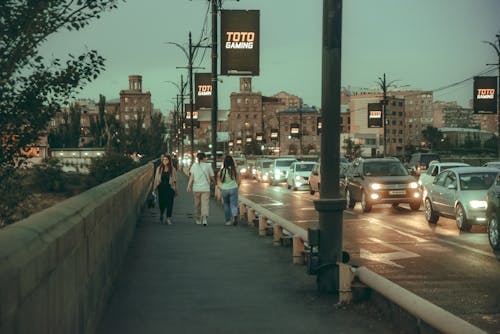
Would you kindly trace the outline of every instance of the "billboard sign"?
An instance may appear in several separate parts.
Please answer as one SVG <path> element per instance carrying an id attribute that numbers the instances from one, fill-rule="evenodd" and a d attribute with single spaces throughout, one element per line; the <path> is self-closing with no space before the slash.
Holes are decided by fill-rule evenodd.
<path id="1" fill-rule="evenodd" d="M 260 10 L 221 10 L 221 49 L 220 53 L 221 57 L 221 75 L 259 75 L 260 29 Z"/>
<path id="2" fill-rule="evenodd" d="M 195 73 L 195 110 L 202 108 L 212 108 L 212 73 Z"/>
<path id="3" fill-rule="evenodd" d="M 497 77 L 490 76 L 488 77 L 474 77 L 474 94 L 473 98 L 474 112 L 476 114 L 496 114 L 497 110 L 498 88 Z"/>
<path id="4" fill-rule="evenodd" d="M 379 103 L 369 103 L 368 106 L 368 128 L 379 128 L 383 127 L 382 111 L 381 104 Z"/>

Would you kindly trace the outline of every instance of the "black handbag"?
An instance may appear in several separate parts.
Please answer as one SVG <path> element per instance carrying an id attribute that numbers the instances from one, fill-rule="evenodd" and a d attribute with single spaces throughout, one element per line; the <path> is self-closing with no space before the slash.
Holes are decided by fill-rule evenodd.
<path id="1" fill-rule="evenodd" d="M 156 193 L 154 191 L 150 191 L 147 198 L 147 204 L 148 208 L 153 208 L 155 207 L 156 197 Z"/>

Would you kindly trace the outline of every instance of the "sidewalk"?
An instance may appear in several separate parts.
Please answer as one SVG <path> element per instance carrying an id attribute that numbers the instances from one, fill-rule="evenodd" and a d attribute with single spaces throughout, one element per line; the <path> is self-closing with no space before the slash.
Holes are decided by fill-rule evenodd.
<path id="1" fill-rule="evenodd" d="M 370 304 L 337 306 L 337 295 L 319 295 L 316 290 L 315 276 L 309 276 L 303 266 L 292 265 L 291 248 L 273 246 L 271 238 L 261 238 L 256 231 L 244 222 L 236 226 L 225 226 L 222 205 L 211 199 L 208 226 L 196 225 L 192 217 L 193 198 L 191 193 L 186 193 L 187 177 L 179 173 L 179 193 L 174 204 L 173 225 L 159 225 L 159 209 L 145 209 L 139 221 L 124 264 L 105 314 L 97 330 L 98 334 L 109 333 L 272 333 L 396 333 L 400 331 L 378 315 Z"/>

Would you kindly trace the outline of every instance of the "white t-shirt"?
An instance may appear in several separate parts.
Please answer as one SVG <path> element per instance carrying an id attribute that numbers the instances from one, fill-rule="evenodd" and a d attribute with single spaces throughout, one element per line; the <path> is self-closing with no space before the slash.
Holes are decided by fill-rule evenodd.
<path id="1" fill-rule="evenodd" d="M 190 172 L 193 176 L 193 180 L 192 189 L 193 192 L 210 192 L 210 176 L 214 177 L 214 173 L 210 163 L 195 163 L 190 167 Z"/>

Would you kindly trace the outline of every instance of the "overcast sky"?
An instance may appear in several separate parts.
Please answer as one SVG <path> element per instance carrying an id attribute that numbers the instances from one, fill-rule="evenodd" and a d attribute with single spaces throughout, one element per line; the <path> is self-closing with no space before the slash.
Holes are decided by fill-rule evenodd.
<path id="1" fill-rule="evenodd" d="M 386 73 L 387 81 L 397 80 L 395 84 L 415 89 L 434 90 L 462 81 L 492 68 L 488 75 L 497 75 L 496 66 L 486 66 L 499 61 L 494 48 L 482 41 L 496 42 L 495 35 L 500 33 L 500 0 L 345 0 L 343 4 L 342 61 L 342 86 L 376 87 L 378 77 Z M 187 46 L 189 30 L 195 43 L 199 39 L 205 25 L 205 35 L 210 36 L 211 20 L 208 0 L 128 0 L 115 10 L 105 14 L 82 31 L 56 33 L 42 46 L 42 55 L 60 57 L 70 52 L 76 54 L 86 49 L 95 49 L 106 58 L 106 71 L 82 91 L 79 97 L 97 100 L 100 93 L 109 100 L 118 98 L 120 90 L 128 88 L 128 75 L 138 74 L 143 76 L 143 90 L 151 92 L 153 105 L 166 113 L 171 109 L 178 89 L 168 81 L 180 82 L 181 73 L 186 78 L 188 70 L 175 68 L 187 65 L 187 58 L 179 48 L 165 42 L 175 42 Z M 253 90 L 268 96 L 283 91 L 302 97 L 305 104 L 321 106 L 321 41 L 323 0 L 224 0 L 223 9 L 247 9 L 260 10 L 261 49 L 260 62 L 260 75 L 253 78 Z M 434 100 L 455 101 L 466 107 L 472 95 L 472 79 L 461 84 L 434 93 Z M 223 77 L 219 87 L 219 109 L 229 108 L 229 94 L 239 90 L 238 77 Z M 211 72 L 210 52 L 208 48 L 203 59 L 201 52 L 194 65 L 206 67 L 199 72 Z"/>

